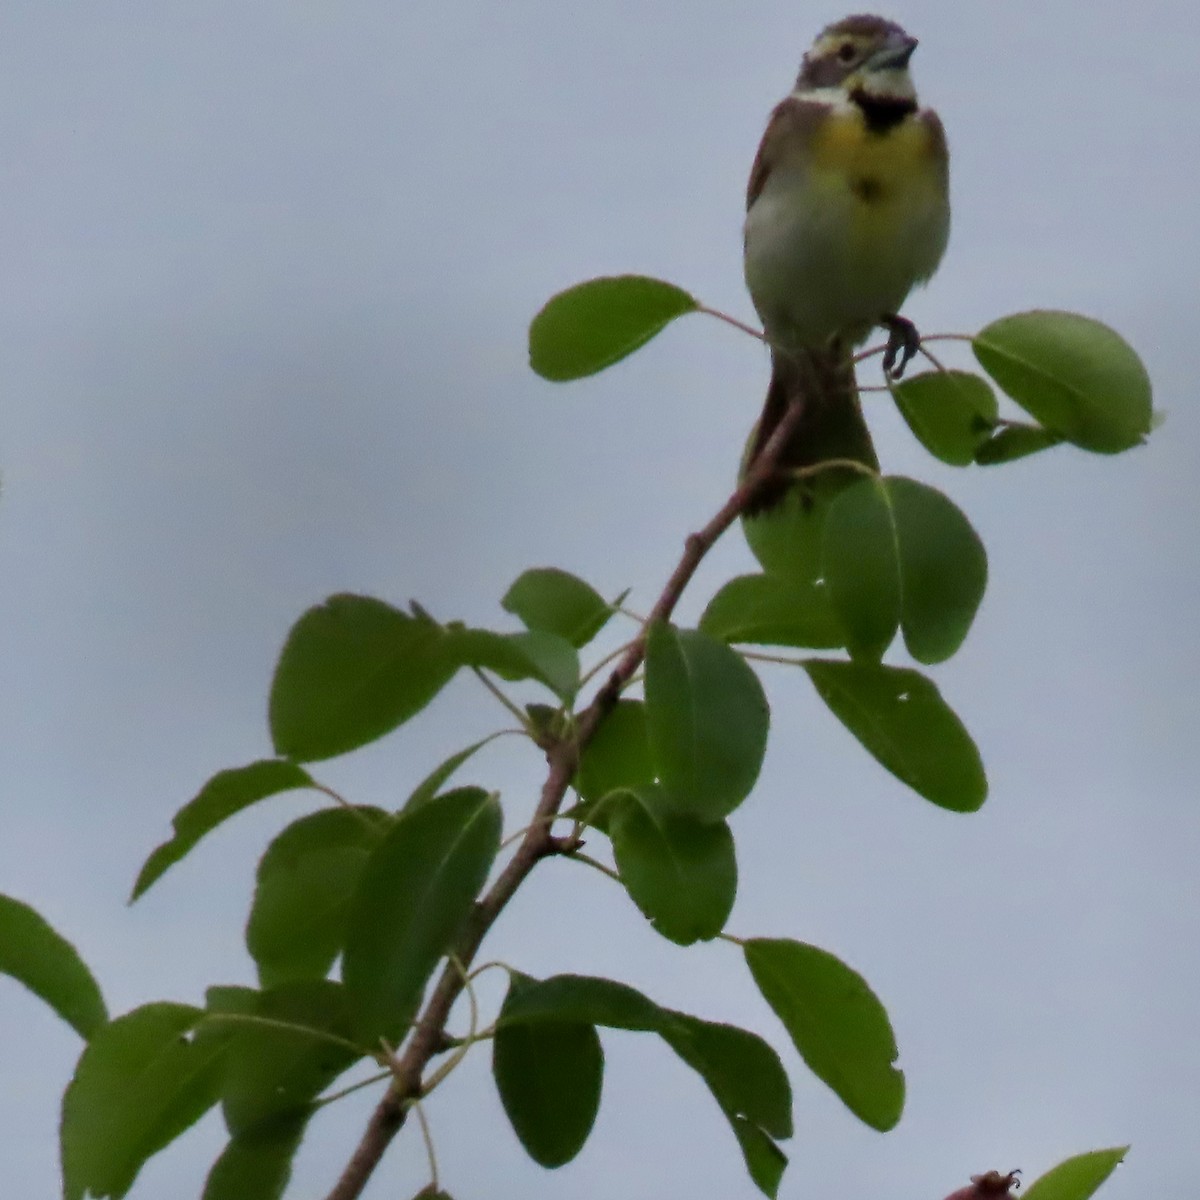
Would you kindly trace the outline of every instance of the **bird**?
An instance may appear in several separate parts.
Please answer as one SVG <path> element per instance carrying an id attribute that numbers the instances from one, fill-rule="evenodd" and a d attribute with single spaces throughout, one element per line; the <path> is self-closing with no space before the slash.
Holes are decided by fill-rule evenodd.
<path id="1" fill-rule="evenodd" d="M 804 408 L 778 459 L 778 470 L 747 498 L 742 514 L 755 517 L 778 506 L 801 470 L 832 459 L 852 460 L 875 472 L 880 467 L 858 400 L 852 353 L 878 326 L 889 330 L 884 372 L 897 379 L 920 344 L 917 330 L 899 311 L 912 288 L 933 276 L 945 252 L 950 230 L 949 155 L 943 124 L 934 109 L 920 106 L 908 66 L 918 41 L 894 22 L 877 15 L 856 14 L 824 27 L 804 56 L 793 90 L 773 109 L 755 157 L 747 185 L 744 236 L 744 278 L 771 351 L 771 378 L 761 418 L 751 438 L 746 465 L 759 455 L 794 399 Z"/>

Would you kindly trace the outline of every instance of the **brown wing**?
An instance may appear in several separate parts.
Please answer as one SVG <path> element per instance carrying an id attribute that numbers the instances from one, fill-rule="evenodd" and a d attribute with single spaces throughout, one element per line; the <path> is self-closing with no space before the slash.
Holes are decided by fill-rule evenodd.
<path id="1" fill-rule="evenodd" d="M 761 141 L 748 180 L 746 206 L 748 210 L 759 196 L 771 171 L 784 159 L 805 153 L 816 127 L 828 115 L 829 109 L 822 104 L 789 96 L 776 106 L 772 113 Z"/>

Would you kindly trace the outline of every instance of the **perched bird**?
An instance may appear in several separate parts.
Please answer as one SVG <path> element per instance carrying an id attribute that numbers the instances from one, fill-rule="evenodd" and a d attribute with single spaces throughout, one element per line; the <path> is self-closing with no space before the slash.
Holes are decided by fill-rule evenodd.
<path id="1" fill-rule="evenodd" d="M 854 459 L 874 469 L 879 465 L 857 398 L 851 353 L 879 325 L 890 330 L 884 369 L 897 376 L 918 346 L 916 330 L 898 313 L 913 285 L 930 279 L 942 257 L 949 235 L 948 153 L 942 124 L 934 110 L 919 107 L 908 64 L 918 42 L 895 23 L 875 15 L 852 15 L 823 29 L 805 56 L 793 90 L 772 112 L 749 177 L 744 235 L 744 268 L 747 285 L 772 351 L 772 377 L 748 461 L 760 452 L 795 397 L 805 409 L 779 460 L 784 473 L 833 458 Z M 788 490 L 789 478 L 782 474 L 763 487 L 746 506 L 748 516 L 774 507 Z"/>

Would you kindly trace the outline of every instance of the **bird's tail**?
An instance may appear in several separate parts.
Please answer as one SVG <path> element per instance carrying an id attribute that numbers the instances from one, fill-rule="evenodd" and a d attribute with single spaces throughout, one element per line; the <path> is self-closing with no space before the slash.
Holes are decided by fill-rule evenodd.
<path id="1" fill-rule="evenodd" d="M 778 506 L 793 486 L 813 488 L 820 476 L 810 475 L 807 480 L 797 480 L 795 471 L 831 460 L 853 460 L 877 472 L 878 461 L 859 401 L 852 358 L 848 349 L 834 348 L 824 352 L 807 352 L 795 357 L 776 350 L 772 352 L 772 373 L 764 407 L 745 461 L 748 466 L 759 456 L 794 400 L 804 408 L 781 453 L 776 471 L 755 494 L 743 509 L 745 516 L 757 516 Z M 845 477 L 846 472 L 831 470 L 829 474 Z"/>

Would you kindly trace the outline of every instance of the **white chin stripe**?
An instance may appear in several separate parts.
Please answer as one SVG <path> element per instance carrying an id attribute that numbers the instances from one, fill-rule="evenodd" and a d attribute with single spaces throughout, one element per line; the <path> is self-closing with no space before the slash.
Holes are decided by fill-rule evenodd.
<path id="1" fill-rule="evenodd" d="M 855 77 L 855 86 L 870 96 L 885 99 L 916 101 L 916 93 L 910 74 L 906 68 L 889 68 L 871 72 Z M 836 110 L 844 110 L 852 104 L 848 91 L 842 85 L 807 89 L 796 89 L 791 95 L 807 102 L 821 104 Z"/>
<path id="2" fill-rule="evenodd" d="M 845 110 L 853 106 L 849 96 L 841 87 L 822 87 L 809 89 L 798 89 L 792 92 L 792 96 L 807 103 L 819 104 L 834 110 Z"/>
<path id="3" fill-rule="evenodd" d="M 861 81 L 862 90 L 869 95 L 887 99 L 916 100 L 916 93 L 908 68 L 893 67 L 869 72 L 862 76 Z"/>

